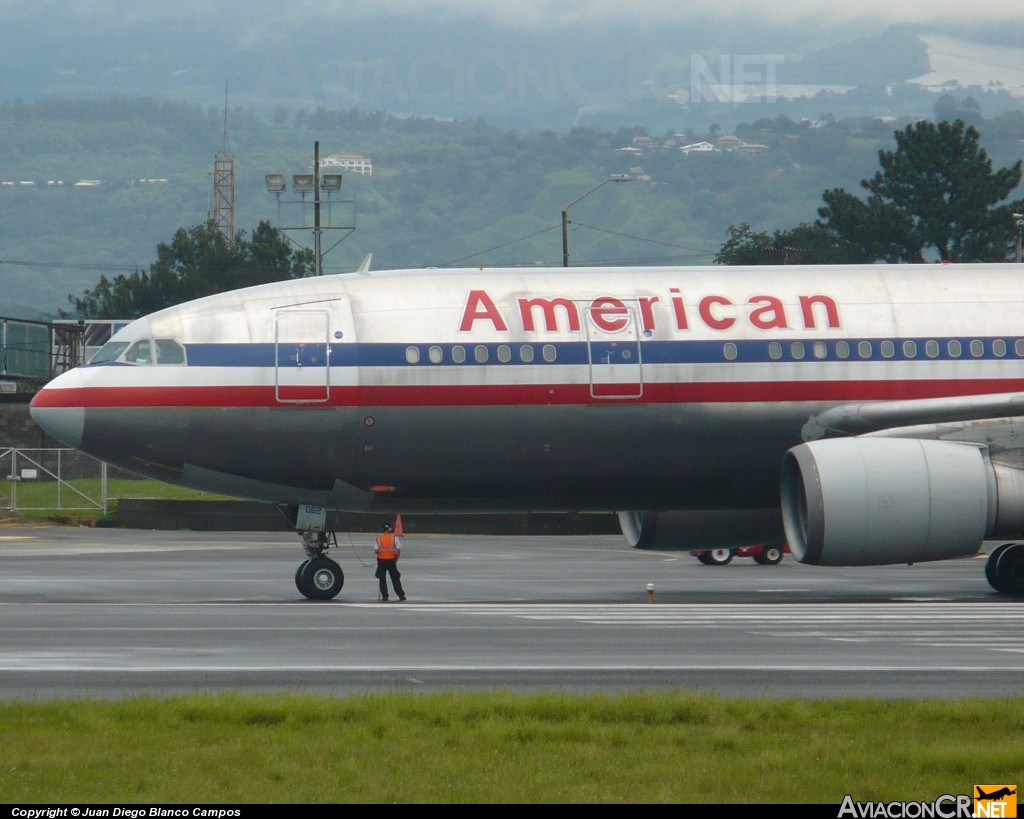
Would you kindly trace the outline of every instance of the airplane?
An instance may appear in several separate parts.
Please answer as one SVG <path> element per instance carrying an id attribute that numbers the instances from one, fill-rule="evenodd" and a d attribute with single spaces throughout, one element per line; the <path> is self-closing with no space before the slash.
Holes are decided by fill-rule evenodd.
<path id="1" fill-rule="evenodd" d="M 977 799 L 982 800 L 1001 800 L 1008 796 L 1012 795 L 1016 793 L 1016 788 L 1003 787 L 996 790 L 991 793 L 986 793 L 980 786 L 976 786 L 977 794 Z"/>
<path id="2" fill-rule="evenodd" d="M 703 267 L 585 267 L 370 270 L 367 262 L 354 272 L 284 281 L 213 295 L 156 312 L 125 325 L 89 362 L 55 377 L 33 397 L 31 417 L 54 438 L 110 464 L 174 484 L 278 505 L 295 525 L 307 557 L 296 572 L 296 586 L 307 599 L 331 599 L 341 591 L 345 574 L 326 553 L 336 542 L 327 512 L 436 513 L 615 511 L 626 542 L 634 548 L 687 550 L 785 544 L 797 561 L 822 567 L 906 564 L 976 556 L 987 541 L 1006 540 L 989 553 L 984 574 L 995 591 L 1024 595 L 1024 527 L 1024 271 L 1014 264 Z"/>

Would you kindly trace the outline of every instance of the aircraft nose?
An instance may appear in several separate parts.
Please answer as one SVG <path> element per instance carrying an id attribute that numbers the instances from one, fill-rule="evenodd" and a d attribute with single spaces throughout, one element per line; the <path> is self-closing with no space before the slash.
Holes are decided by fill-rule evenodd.
<path id="1" fill-rule="evenodd" d="M 73 370 L 57 377 L 39 391 L 33 398 L 30 404 L 30 414 L 33 420 L 47 433 L 62 443 L 73 448 L 79 448 L 83 437 L 85 418 L 85 408 L 76 400 L 74 387 L 79 386 L 80 380 L 77 373 Z"/>

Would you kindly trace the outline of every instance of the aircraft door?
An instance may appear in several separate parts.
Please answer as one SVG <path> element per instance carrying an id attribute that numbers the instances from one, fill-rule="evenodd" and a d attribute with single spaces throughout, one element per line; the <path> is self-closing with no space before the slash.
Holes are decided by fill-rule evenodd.
<path id="1" fill-rule="evenodd" d="M 639 323 L 638 305 L 611 299 L 598 299 L 580 306 L 584 317 L 583 326 L 586 337 L 591 397 L 610 400 L 623 399 L 633 399 L 642 397 L 644 389 Z"/>
<path id="2" fill-rule="evenodd" d="M 330 394 L 330 323 L 328 311 L 317 309 L 281 309 L 276 312 L 274 318 L 275 336 L 275 396 L 278 403 L 296 403 L 307 404 L 328 402 Z"/>

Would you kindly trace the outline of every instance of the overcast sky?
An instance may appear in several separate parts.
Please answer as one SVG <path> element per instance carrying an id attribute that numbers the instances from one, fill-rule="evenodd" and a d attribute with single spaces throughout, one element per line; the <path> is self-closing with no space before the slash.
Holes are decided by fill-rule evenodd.
<path id="1" fill-rule="evenodd" d="M 242 28 L 285 20 L 379 16 L 385 14 L 454 15 L 490 19 L 497 23 L 520 26 L 553 26 L 599 22 L 663 24 L 684 24 L 695 19 L 750 24 L 752 20 L 769 27 L 811 23 L 822 26 L 851 23 L 872 24 L 880 28 L 893 23 L 915 23 L 937 25 L 990 25 L 1024 20 L 1021 4 L 1012 0 L 859 0 L 850 3 L 833 0 L 787 0 L 783 3 L 770 3 L 763 0 L 630 0 L 491 0 L 272 0 L 177 0 L 173 3 L 160 4 L 131 0 L 0 0 L 0 14 L 6 25 L 26 16 L 49 15 L 56 25 L 72 16 L 89 18 L 97 25 L 156 19 L 194 20 L 200 23 L 220 22 L 230 17 Z"/>

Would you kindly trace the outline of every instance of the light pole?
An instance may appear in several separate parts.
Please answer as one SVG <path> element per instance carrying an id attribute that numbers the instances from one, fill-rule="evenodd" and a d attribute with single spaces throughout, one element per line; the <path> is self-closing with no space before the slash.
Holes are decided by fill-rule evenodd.
<path id="1" fill-rule="evenodd" d="M 563 254 L 563 267 L 569 267 L 568 230 L 568 209 L 583 199 L 610 182 L 625 182 L 630 181 L 632 177 L 626 174 L 612 174 L 596 186 L 583 194 L 564 208 L 561 213 L 562 244 Z"/>
<path id="2" fill-rule="evenodd" d="M 313 174 L 293 174 L 292 179 L 292 190 L 302 198 L 295 200 L 286 200 L 285 204 L 303 204 L 303 225 L 299 227 L 285 227 L 279 228 L 288 239 L 302 249 L 301 244 L 291 239 L 287 232 L 298 230 L 309 230 L 306 220 L 305 206 L 307 193 L 313 193 L 314 221 L 313 227 L 315 276 L 323 276 L 323 257 L 350 233 L 355 230 L 354 225 L 334 227 L 330 222 L 331 194 L 336 193 L 340 190 L 342 182 L 342 174 L 321 173 L 319 150 L 319 141 L 314 143 Z M 278 200 L 278 221 L 280 221 L 281 194 L 287 189 L 286 177 L 283 173 L 265 174 L 265 181 L 268 192 L 273 193 Z M 348 232 L 325 252 L 322 248 L 322 234 L 324 230 L 344 230 Z M 328 217 L 328 225 L 324 227 L 321 217 L 321 192 L 327 193 Z"/>

